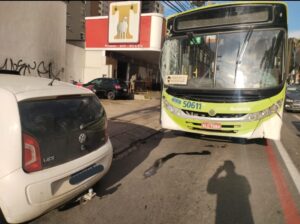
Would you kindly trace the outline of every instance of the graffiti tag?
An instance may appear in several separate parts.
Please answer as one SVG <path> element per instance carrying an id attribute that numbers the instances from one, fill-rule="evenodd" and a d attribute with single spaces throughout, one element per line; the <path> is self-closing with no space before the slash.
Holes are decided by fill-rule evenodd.
<path id="1" fill-rule="evenodd" d="M 21 59 L 16 62 L 12 61 L 14 60 L 10 58 L 6 58 L 2 66 L 0 64 L 0 69 L 5 70 L 18 71 L 20 75 L 23 75 L 32 74 L 32 72 L 36 72 L 40 77 L 45 76 L 47 75 L 50 79 L 53 75 L 53 64 L 54 63 L 50 62 L 48 64 L 43 61 L 42 61 L 38 63 L 35 61 L 34 61 L 31 63 L 22 62 L 24 61 Z"/>

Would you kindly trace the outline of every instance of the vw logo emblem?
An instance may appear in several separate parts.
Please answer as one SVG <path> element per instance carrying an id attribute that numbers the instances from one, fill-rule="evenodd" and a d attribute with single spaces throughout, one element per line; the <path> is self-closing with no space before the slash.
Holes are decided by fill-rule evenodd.
<path id="1" fill-rule="evenodd" d="M 83 144 L 86 140 L 87 136 L 85 135 L 87 134 L 81 133 L 78 138 L 79 139 L 79 143 Z"/>
<path id="2" fill-rule="evenodd" d="M 216 114 L 216 112 L 212 109 L 208 111 L 208 114 L 211 116 L 215 116 Z"/>

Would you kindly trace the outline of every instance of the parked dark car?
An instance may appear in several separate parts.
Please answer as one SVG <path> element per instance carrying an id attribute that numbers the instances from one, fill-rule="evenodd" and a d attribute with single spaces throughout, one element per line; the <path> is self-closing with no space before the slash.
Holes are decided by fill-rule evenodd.
<path id="1" fill-rule="evenodd" d="M 300 111 L 300 84 L 295 84 L 287 87 L 286 97 L 285 102 L 285 110 L 288 111 Z"/>
<path id="2" fill-rule="evenodd" d="M 128 87 L 125 82 L 122 81 L 118 79 L 108 78 L 97 78 L 85 84 L 82 85 L 85 86 L 93 85 L 93 90 L 96 94 L 98 96 L 105 97 L 109 99 L 113 100 L 117 98 L 122 98 L 122 97 L 126 98 L 129 96 L 128 91 Z"/>
<path id="3" fill-rule="evenodd" d="M 94 92 L 94 88 L 93 90 L 94 85 L 90 84 L 92 85 L 86 85 L 84 86 L 84 84 L 80 82 L 78 82 L 74 80 L 73 79 L 72 83 L 77 86 L 82 87 L 84 87 L 90 90 Z"/>

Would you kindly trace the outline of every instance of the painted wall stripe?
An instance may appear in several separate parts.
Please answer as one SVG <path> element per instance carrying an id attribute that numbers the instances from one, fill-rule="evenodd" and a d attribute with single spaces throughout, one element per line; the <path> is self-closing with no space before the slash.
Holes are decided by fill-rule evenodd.
<path id="1" fill-rule="evenodd" d="M 275 183 L 276 189 L 279 197 L 280 203 L 282 208 L 285 221 L 286 224 L 299 224 L 300 222 L 300 216 L 295 203 L 291 194 L 288 188 L 286 181 L 278 163 L 273 149 L 267 139 L 266 151 L 273 178 Z"/>

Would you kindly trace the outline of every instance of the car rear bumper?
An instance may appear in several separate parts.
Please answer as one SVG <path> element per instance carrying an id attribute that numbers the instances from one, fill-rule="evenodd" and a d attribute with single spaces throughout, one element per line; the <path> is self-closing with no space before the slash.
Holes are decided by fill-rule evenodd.
<path id="1" fill-rule="evenodd" d="M 290 111 L 300 111 L 300 103 L 295 103 L 297 104 L 293 103 L 285 103 L 284 108 L 285 106 L 285 110 Z"/>
<path id="2" fill-rule="evenodd" d="M 0 202 L 1 208 L 7 221 L 15 223 L 24 222 L 32 219 L 68 201 L 89 188 L 93 185 L 103 176 L 107 173 L 112 161 L 112 146 L 110 140 L 106 144 L 97 150 L 85 156 L 61 165 L 41 171 L 29 174 L 25 173 L 21 168 L 8 175 L 0 179 Z M 94 164 L 99 165 L 104 168 L 102 171 L 91 176 L 75 184 L 71 184 L 70 181 L 71 176 L 89 167 Z"/>
<path id="3" fill-rule="evenodd" d="M 119 97 L 128 97 L 129 95 L 129 93 L 128 92 L 120 91 L 116 91 L 116 96 Z"/>

